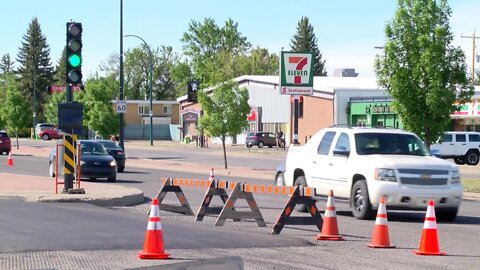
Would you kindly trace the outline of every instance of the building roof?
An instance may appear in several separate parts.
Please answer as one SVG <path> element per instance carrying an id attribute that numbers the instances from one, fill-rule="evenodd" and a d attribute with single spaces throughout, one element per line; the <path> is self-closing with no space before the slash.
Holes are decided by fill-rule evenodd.
<path id="1" fill-rule="evenodd" d="M 378 90 L 380 89 L 377 85 L 375 78 L 356 77 L 338 77 L 318 76 L 314 76 L 314 92 L 324 92 L 329 93 L 333 95 L 335 90 L 349 89 L 352 90 L 356 89 L 363 90 Z M 244 75 L 234 79 L 234 81 L 240 84 L 252 82 L 253 83 L 257 83 L 269 85 L 273 87 L 279 87 L 279 76 L 265 75 Z M 188 95 L 185 95 L 178 98 L 177 99 L 178 102 L 186 101 Z M 208 88 L 207 91 L 208 91 L 212 88 Z"/>

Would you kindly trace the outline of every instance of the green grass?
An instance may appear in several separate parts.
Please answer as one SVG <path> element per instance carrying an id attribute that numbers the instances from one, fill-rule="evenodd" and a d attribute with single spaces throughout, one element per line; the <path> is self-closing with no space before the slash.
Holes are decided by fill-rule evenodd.
<path id="1" fill-rule="evenodd" d="M 463 180 L 462 182 L 464 186 L 464 190 L 467 192 L 473 192 L 480 193 L 480 180 Z"/>

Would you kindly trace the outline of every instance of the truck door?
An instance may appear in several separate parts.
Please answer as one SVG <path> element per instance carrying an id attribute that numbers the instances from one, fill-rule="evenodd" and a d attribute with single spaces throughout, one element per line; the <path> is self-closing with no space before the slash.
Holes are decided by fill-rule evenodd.
<path id="1" fill-rule="evenodd" d="M 339 136 L 331 150 L 329 154 L 327 171 L 328 173 L 328 187 L 333 190 L 335 196 L 344 197 L 349 197 L 349 187 L 348 180 L 349 174 L 348 159 L 351 151 L 350 146 L 350 140 L 348 134 L 342 132 Z"/>
<path id="2" fill-rule="evenodd" d="M 333 141 L 335 137 L 336 133 L 335 131 L 327 131 L 323 136 L 317 148 L 317 151 L 312 153 L 310 163 L 307 172 L 311 175 L 307 175 L 308 179 L 307 180 L 310 186 L 317 188 L 317 193 L 325 195 L 328 194 L 328 188 L 327 190 L 329 179 L 329 167 L 328 163 L 329 159 L 329 154 Z"/>

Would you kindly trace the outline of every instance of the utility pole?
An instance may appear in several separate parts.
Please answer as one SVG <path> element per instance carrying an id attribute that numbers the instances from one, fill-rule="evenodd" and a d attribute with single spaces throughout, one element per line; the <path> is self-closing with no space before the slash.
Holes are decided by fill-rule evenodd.
<path id="1" fill-rule="evenodd" d="M 475 82 L 475 57 L 476 59 L 475 50 L 475 39 L 479 39 L 480 37 L 476 37 L 476 31 L 475 29 L 472 36 L 467 36 L 461 35 L 461 38 L 471 38 L 472 40 L 472 86 Z"/>
<path id="2" fill-rule="evenodd" d="M 120 69 L 119 80 L 119 100 L 124 100 L 124 88 L 123 90 L 124 84 L 123 63 L 123 0 L 120 0 L 120 51 L 119 55 L 120 59 L 119 60 L 120 64 L 119 69 Z M 124 137 L 124 128 L 123 123 L 124 117 L 123 113 L 119 113 L 119 145 L 123 150 L 125 154 Z"/>

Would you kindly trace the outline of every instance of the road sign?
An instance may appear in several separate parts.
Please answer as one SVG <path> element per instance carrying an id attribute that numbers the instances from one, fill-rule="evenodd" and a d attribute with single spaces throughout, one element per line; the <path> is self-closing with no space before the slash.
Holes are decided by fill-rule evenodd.
<path id="1" fill-rule="evenodd" d="M 313 53 L 282 52 L 281 51 L 280 64 L 280 94 L 295 95 L 313 95 L 313 90 Z"/>
<path id="2" fill-rule="evenodd" d="M 127 104 L 126 100 L 117 100 L 116 107 L 117 113 L 126 113 L 127 109 Z"/>
<path id="3" fill-rule="evenodd" d="M 49 87 L 51 93 L 55 93 L 62 92 L 66 90 L 66 86 L 52 85 Z M 72 91 L 77 92 L 81 90 L 81 87 L 78 85 L 74 85 L 70 88 L 72 88 Z"/>

